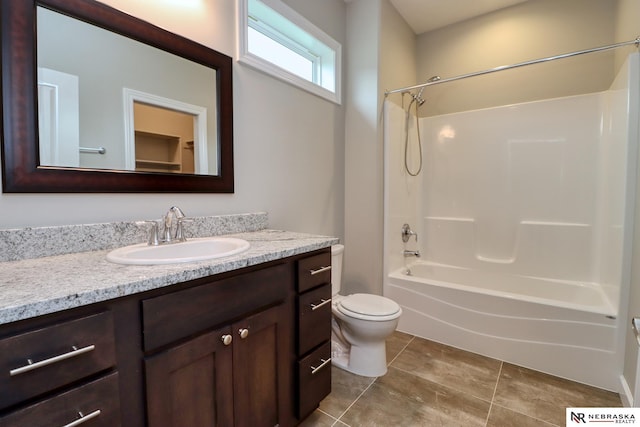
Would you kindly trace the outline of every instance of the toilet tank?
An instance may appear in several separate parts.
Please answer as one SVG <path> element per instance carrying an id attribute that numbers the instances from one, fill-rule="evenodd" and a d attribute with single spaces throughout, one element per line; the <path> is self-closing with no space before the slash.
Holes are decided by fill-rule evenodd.
<path id="1" fill-rule="evenodd" d="M 332 294 L 333 295 L 339 294 L 341 287 L 342 267 L 343 259 L 344 245 L 339 244 L 331 246 L 332 266 L 331 272 Z"/>

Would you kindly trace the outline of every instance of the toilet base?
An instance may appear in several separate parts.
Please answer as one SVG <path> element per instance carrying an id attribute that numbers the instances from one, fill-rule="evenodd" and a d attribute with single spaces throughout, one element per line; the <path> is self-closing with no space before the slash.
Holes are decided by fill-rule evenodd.
<path id="1" fill-rule="evenodd" d="M 361 376 L 370 377 L 379 377 L 387 374 L 386 355 L 386 347 L 384 342 L 379 345 L 369 345 L 365 348 L 353 346 L 346 350 L 343 344 L 338 341 L 332 340 L 332 365 L 351 373 Z"/>

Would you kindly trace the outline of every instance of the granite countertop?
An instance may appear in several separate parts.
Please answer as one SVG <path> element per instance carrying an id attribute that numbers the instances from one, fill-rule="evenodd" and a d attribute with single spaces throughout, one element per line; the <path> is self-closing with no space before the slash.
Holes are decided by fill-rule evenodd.
<path id="1" fill-rule="evenodd" d="M 338 242 L 337 238 L 276 230 L 263 230 L 232 234 L 227 236 L 241 238 L 250 242 L 250 249 L 240 254 L 219 259 L 189 263 L 147 266 L 119 265 L 106 260 L 107 250 L 102 250 L 11 261 L 0 262 L 0 324 L 8 323 L 146 291 L 170 285 L 304 253 L 328 247 Z"/>

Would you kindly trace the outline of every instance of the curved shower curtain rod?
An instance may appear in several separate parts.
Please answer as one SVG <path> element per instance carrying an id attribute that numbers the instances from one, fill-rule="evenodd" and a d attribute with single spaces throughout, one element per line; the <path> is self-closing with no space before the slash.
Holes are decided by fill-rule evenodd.
<path id="1" fill-rule="evenodd" d="M 549 57 L 537 59 L 509 65 L 505 65 L 485 70 L 456 76 L 449 78 L 443 78 L 439 80 L 402 88 L 391 90 L 385 92 L 385 97 L 392 93 L 404 92 L 429 86 L 463 79 L 496 72 L 534 64 L 590 53 L 614 49 L 634 44 L 638 47 L 640 46 L 640 35 L 633 40 L 584 50 L 567 53 Z"/>

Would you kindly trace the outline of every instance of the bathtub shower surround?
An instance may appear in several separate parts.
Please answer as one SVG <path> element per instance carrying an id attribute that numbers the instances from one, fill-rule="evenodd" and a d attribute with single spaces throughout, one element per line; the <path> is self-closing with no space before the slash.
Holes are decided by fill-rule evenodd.
<path id="1" fill-rule="evenodd" d="M 628 294 L 630 243 L 634 200 L 637 147 L 637 124 L 628 118 L 638 111 L 638 53 L 633 53 L 608 91 L 443 115 L 421 119 L 425 168 L 419 177 L 410 177 L 403 173 L 404 110 L 393 104 L 385 104 L 386 195 L 385 206 L 385 295 L 399 302 L 405 313 L 400 322 L 399 330 L 539 370 L 611 390 L 618 390 L 621 347 L 619 329 L 626 321 L 626 312 L 619 302 Z M 401 227 L 408 222 L 420 236 L 419 242 L 401 242 Z M 421 260 L 401 256 L 404 250 L 421 250 Z M 413 276 L 404 274 L 409 266 Z"/>

